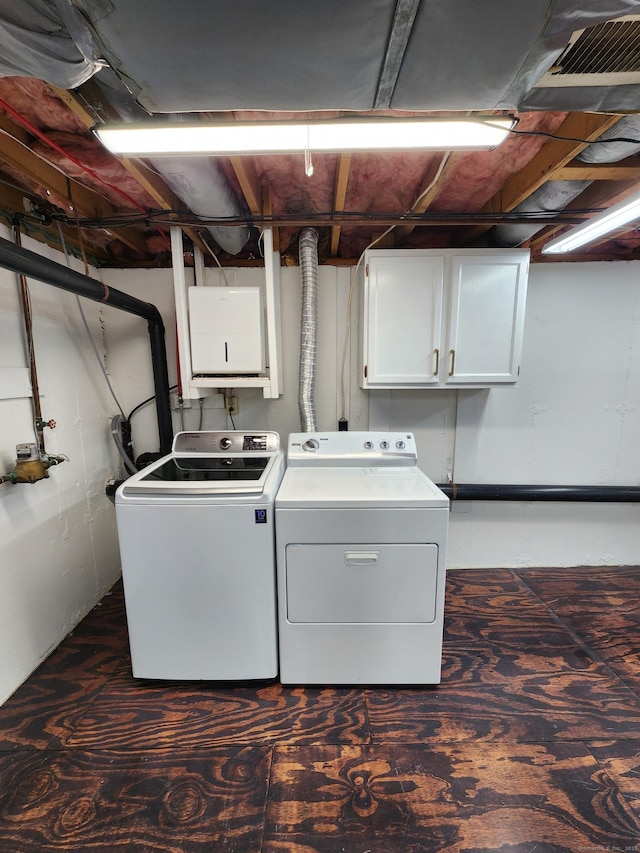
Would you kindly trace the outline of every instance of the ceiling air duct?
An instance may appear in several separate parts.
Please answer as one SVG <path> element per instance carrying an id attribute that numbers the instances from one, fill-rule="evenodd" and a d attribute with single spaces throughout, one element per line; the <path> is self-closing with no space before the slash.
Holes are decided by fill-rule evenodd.
<path id="1" fill-rule="evenodd" d="M 623 118 L 601 136 L 598 142 L 592 143 L 579 154 L 576 159 L 583 162 L 593 164 L 614 163 L 640 152 L 640 114 Z M 591 184 L 591 181 L 549 181 L 540 188 L 514 209 L 513 213 L 546 213 L 562 210 Z M 504 247 L 514 247 L 520 245 L 545 227 L 544 225 L 510 224 L 497 225 L 492 231 L 490 237 L 492 244 Z M 614 141 L 622 137 L 639 140 L 637 143 Z"/>

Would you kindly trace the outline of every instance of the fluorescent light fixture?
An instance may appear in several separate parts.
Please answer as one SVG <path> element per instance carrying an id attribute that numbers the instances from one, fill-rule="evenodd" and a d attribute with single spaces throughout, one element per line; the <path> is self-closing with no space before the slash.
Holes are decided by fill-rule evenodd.
<path id="1" fill-rule="evenodd" d="M 304 151 L 325 152 L 479 149 L 492 149 L 504 140 L 517 121 L 512 117 L 489 117 L 483 118 L 363 119 L 308 122 L 231 122 L 220 124 L 174 122 L 162 124 L 156 122 L 129 124 L 124 123 L 98 126 L 93 130 L 104 145 L 114 154 L 134 157 L 223 155 L 285 153 Z"/>
<path id="2" fill-rule="evenodd" d="M 591 218 L 587 221 L 548 243 L 542 249 L 542 254 L 557 254 L 570 252 L 640 217 L 640 195 L 636 195 Z"/>

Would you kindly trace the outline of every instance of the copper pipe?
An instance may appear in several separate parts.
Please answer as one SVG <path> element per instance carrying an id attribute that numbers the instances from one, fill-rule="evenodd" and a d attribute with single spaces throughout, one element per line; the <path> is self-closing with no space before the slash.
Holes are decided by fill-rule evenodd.
<path id="1" fill-rule="evenodd" d="M 34 427 L 39 451 L 42 455 L 46 453 L 44 441 L 43 424 L 35 352 L 30 298 L 26 276 L 19 273 L 20 292 L 25 329 L 30 378 L 32 390 L 32 403 L 34 422 Z M 14 242 L 21 247 L 21 235 L 19 227 L 14 223 L 13 228 Z"/>

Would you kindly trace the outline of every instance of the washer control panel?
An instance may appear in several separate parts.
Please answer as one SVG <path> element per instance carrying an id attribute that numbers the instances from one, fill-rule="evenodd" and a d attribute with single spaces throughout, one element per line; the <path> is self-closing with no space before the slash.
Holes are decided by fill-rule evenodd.
<path id="1" fill-rule="evenodd" d="M 414 434 L 406 432 L 359 432 L 338 431 L 321 433 L 294 433 L 289 436 L 287 461 L 289 465 L 365 466 L 410 465 L 417 465 L 417 454 Z"/>
<path id="2" fill-rule="evenodd" d="M 246 433 L 242 431 L 201 431 L 199 432 L 179 432 L 174 438 L 172 450 L 176 453 L 224 454 L 253 452 L 263 454 L 277 451 L 280 446 L 279 434 L 272 432 L 260 432 Z"/>

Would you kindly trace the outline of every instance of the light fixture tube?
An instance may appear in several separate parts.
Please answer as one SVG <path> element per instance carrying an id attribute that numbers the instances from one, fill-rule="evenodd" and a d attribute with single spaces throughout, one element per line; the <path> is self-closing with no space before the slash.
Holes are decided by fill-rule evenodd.
<path id="1" fill-rule="evenodd" d="M 372 119 L 306 122 L 232 122 L 213 125 L 205 123 L 166 123 L 106 124 L 93 129 L 105 147 L 115 154 L 134 157 L 223 155 L 285 153 L 304 151 L 327 152 L 476 149 L 492 149 L 504 140 L 515 124 L 514 117 L 488 117 L 453 119 L 434 118 L 420 119 Z"/>
<path id="2" fill-rule="evenodd" d="M 570 252 L 640 217 L 640 195 L 635 195 L 601 213 L 546 244 L 542 250 L 542 254 L 558 254 Z"/>

